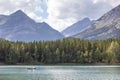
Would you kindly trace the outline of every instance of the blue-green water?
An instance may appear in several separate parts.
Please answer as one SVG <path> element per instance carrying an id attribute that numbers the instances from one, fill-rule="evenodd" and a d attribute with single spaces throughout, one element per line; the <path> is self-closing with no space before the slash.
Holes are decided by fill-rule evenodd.
<path id="1" fill-rule="evenodd" d="M 0 80 L 120 80 L 120 67 L 118 66 L 0 66 Z"/>

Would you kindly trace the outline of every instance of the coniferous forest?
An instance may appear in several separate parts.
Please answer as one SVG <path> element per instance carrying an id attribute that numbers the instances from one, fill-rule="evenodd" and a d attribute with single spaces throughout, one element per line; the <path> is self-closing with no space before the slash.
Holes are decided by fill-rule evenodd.
<path id="1" fill-rule="evenodd" d="M 118 63 L 120 62 L 120 38 L 104 40 L 96 41 L 81 40 L 79 39 L 68 38 L 66 39 L 59 40 L 53 41 L 43 41 L 35 42 L 37 41 L 31 42 L 21 42 L 15 41 L 17 42 L 12 42 L 5 40 L 0 39 L 0 63 L 3 64 L 42 64 L 49 64 L 66 63 L 75 63 L 82 64 L 89 63 L 87 64 L 96 63 L 111 63 L 109 64 Z"/>

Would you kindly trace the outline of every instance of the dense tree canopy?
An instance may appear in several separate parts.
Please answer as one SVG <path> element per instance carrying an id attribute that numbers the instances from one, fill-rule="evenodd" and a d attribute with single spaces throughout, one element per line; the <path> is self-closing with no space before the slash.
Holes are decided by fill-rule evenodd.
<path id="1" fill-rule="evenodd" d="M 11 64 L 15 64 L 19 63 L 24 64 L 37 64 L 42 63 L 46 64 L 65 63 L 81 63 L 79 64 L 88 63 L 119 63 L 120 61 L 120 38 L 115 39 L 111 39 L 98 41 L 92 41 L 76 39 L 68 38 L 66 39 L 59 40 L 53 41 L 43 41 L 35 42 L 37 41 L 25 43 L 26 42 L 12 42 L 4 40 L 0 40 L 0 63 Z"/>

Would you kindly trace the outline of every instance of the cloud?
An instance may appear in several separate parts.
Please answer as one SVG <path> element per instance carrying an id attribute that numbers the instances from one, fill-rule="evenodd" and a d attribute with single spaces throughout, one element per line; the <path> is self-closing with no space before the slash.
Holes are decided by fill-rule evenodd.
<path id="1" fill-rule="evenodd" d="M 44 21 L 41 16 L 36 15 L 34 12 L 30 12 L 29 14 L 28 12 L 28 16 L 35 20 L 37 22 L 43 22 Z"/>
<path id="2" fill-rule="evenodd" d="M 92 19 L 97 19 L 105 13 L 117 5 L 120 4 L 120 1 L 116 0 L 108 0 L 110 1 L 106 0 L 48 0 L 48 10 L 47 10 L 49 14 L 47 22 L 56 29 L 58 29 L 60 31 L 70 25 L 76 22 L 77 21 L 81 20 L 83 18 L 88 17 Z"/>
<path id="3" fill-rule="evenodd" d="M 110 1 L 106 0 L 105 1 L 109 3 L 114 7 L 120 4 L 120 0 L 108 0 Z"/>
<path id="4" fill-rule="evenodd" d="M 43 11 L 40 6 L 41 0 L 0 0 L 0 14 L 3 14 L 8 15 L 20 9 L 30 16 L 32 18 L 36 20 L 37 22 L 39 20 L 40 22 L 40 16 L 37 15 L 33 12 L 37 12 L 42 13 Z"/>
<path id="5" fill-rule="evenodd" d="M 67 19 L 60 19 L 49 17 L 44 21 L 46 22 L 55 29 L 59 31 L 63 30 L 64 29 L 70 25 L 71 25 L 76 22 L 76 19 L 71 18 Z"/>
<path id="6" fill-rule="evenodd" d="M 119 4 L 120 4 L 120 0 L 88 0 L 0 0 L 0 14 L 10 14 L 16 11 L 17 10 L 21 9 L 22 10 L 29 16 L 38 22 L 44 21 L 46 22 L 55 29 L 59 30 L 60 31 L 64 29 L 69 26 L 85 17 L 88 17 L 92 19 L 97 19 L 105 13 L 111 9 Z"/>

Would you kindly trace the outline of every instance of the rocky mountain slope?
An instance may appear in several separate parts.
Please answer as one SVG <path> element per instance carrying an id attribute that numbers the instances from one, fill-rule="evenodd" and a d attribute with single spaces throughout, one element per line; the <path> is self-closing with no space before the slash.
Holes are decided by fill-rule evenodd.
<path id="1" fill-rule="evenodd" d="M 75 23 L 64 30 L 62 32 L 63 35 L 67 37 L 70 36 L 74 35 L 82 31 L 88 27 L 88 25 L 89 25 L 93 22 L 88 18 L 84 18 L 84 19 Z"/>
<path id="2" fill-rule="evenodd" d="M 86 29 L 83 31 L 71 37 L 86 39 L 93 40 L 103 40 L 111 38 L 115 38 L 120 37 L 120 5 L 119 5 L 113 9 L 105 14 L 100 18 L 98 20 L 94 21 L 95 22 L 91 24 L 88 29 Z"/>
<path id="3" fill-rule="evenodd" d="M 7 39 L 13 41 L 32 41 L 37 40 L 35 41 L 44 40 L 54 40 L 63 38 L 64 36 L 59 32 L 50 27 L 47 23 L 43 22 L 44 23 L 37 23 L 26 15 L 23 11 L 20 10 L 16 11 L 16 12 L 12 14 L 7 16 L 5 15 L 0 15 L 0 38 Z"/>

